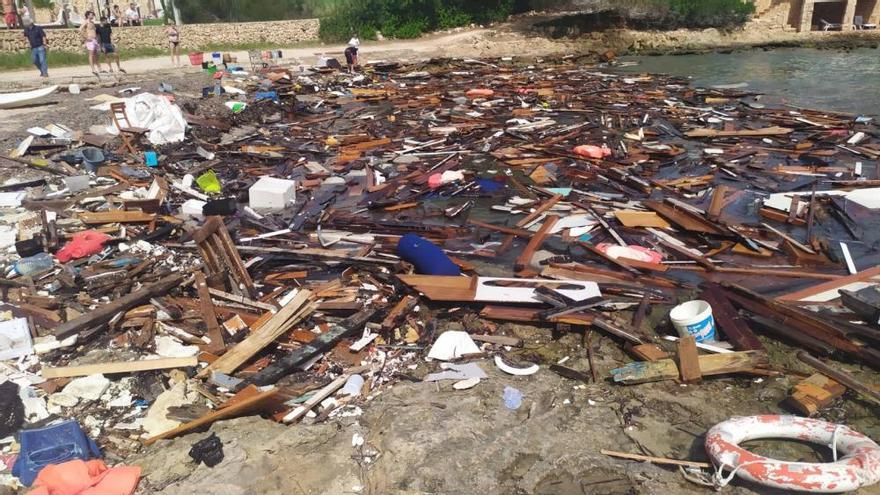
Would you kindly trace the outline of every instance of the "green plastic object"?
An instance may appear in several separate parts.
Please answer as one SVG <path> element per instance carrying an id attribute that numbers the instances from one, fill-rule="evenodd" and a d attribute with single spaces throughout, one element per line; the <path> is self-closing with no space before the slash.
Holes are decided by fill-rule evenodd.
<path id="1" fill-rule="evenodd" d="M 197 178 L 196 182 L 203 191 L 207 193 L 219 193 L 222 191 L 222 187 L 218 177 L 216 175 L 213 170 L 209 170 Z"/>

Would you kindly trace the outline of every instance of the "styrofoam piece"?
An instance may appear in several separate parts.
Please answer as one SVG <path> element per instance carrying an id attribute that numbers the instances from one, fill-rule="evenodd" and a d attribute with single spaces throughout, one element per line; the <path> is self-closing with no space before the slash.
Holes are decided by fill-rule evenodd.
<path id="1" fill-rule="evenodd" d="M 200 219 L 204 218 L 203 211 L 206 202 L 196 199 L 189 199 L 181 205 L 180 211 L 180 215 L 186 218 Z"/>
<path id="2" fill-rule="evenodd" d="M 33 345 L 26 318 L 16 318 L 6 321 L 0 322 L 0 360 L 7 360 L 16 359 L 22 356 L 28 355 L 33 352 Z"/>
<path id="3" fill-rule="evenodd" d="M 265 211 L 279 211 L 285 209 L 289 203 L 295 201 L 295 193 L 296 181 L 265 176 L 259 179 L 249 190 L 249 206 L 254 210 L 258 212 Z"/>

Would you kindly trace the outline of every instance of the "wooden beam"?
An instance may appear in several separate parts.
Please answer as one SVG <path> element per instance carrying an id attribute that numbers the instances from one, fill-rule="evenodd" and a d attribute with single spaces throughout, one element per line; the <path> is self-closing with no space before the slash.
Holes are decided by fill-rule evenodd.
<path id="1" fill-rule="evenodd" d="M 318 404 L 333 394 L 344 385 L 350 376 L 350 374 L 343 374 L 319 391 L 291 413 L 284 417 L 282 421 L 285 423 L 291 423 L 299 420 Z"/>
<path id="2" fill-rule="evenodd" d="M 84 212 L 78 214 L 78 218 L 84 223 L 88 225 L 95 225 L 111 223 L 145 223 L 155 220 L 155 215 L 138 211 L 115 210 L 106 212 Z"/>
<path id="3" fill-rule="evenodd" d="M 320 353 L 330 348 L 340 340 L 362 330 L 368 320 L 376 313 L 376 309 L 365 309 L 349 317 L 338 325 L 334 325 L 330 330 L 319 335 L 312 341 L 293 351 L 249 378 L 247 382 L 260 386 L 273 384 Z"/>
<path id="4" fill-rule="evenodd" d="M 564 197 L 562 195 L 556 194 L 542 204 L 533 212 L 517 222 L 516 226 L 521 228 L 535 220 L 542 214 L 550 209 Z"/>
<path id="5" fill-rule="evenodd" d="M 678 342 L 678 363 L 681 381 L 684 383 L 696 383 L 700 381 L 702 376 L 700 368 L 699 355 L 697 350 L 695 337 L 692 334 L 682 338 Z"/>
<path id="6" fill-rule="evenodd" d="M 112 362 L 84 365 L 60 367 L 43 367 L 40 374 L 46 379 L 80 376 L 86 376 L 94 374 L 105 374 L 128 373 L 143 371 L 189 367 L 198 365 L 198 360 L 196 356 L 191 357 L 151 359 L 134 361 Z"/>
<path id="7" fill-rule="evenodd" d="M 764 346 L 739 314 L 725 295 L 723 288 L 716 284 L 708 283 L 705 290 L 701 293 L 701 297 L 708 302 L 712 308 L 713 315 L 720 329 L 738 351 L 751 350 L 766 351 Z"/>
<path id="8" fill-rule="evenodd" d="M 549 215 L 545 220 L 538 232 L 531 238 L 529 242 L 520 255 L 516 260 L 514 264 L 514 270 L 518 272 L 525 270 L 528 266 L 537 249 L 541 246 L 548 236 L 550 231 L 560 218 L 555 215 Z"/>
<path id="9" fill-rule="evenodd" d="M 309 302 L 312 294 L 309 290 L 300 290 L 289 303 L 276 313 L 264 324 L 254 331 L 247 338 L 230 349 L 222 356 L 200 372 L 198 376 L 203 377 L 209 376 L 213 371 L 230 374 L 294 325 L 310 314 L 314 310 L 314 306 Z"/>
<path id="10" fill-rule="evenodd" d="M 137 306 L 144 304 L 154 297 L 160 296 L 165 294 L 182 283 L 184 279 L 184 274 L 177 273 L 166 277 L 154 283 L 113 301 L 88 312 L 73 320 L 60 324 L 55 330 L 55 335 L 59 340 L 63 339 L 87 329 L 96 327 L 105 324 L 118 313 L 127 311 Z"/>
<path id="11" fill-rule="evenodd" d="M 257 411 L 266 406 L 272 403 L 274 398 L 282 391 L 278 388 L 263 392 L 228 407 L 224 407 L 199 418 L 157 435 L 144 440 L 144 445 L 150 445 L 161 439 L 168 439 L 206 427 L 220 420 L 241 416 Z"/>
<path id="12" fill-rule="evenodd" d="M 226 351 L 226 347 L 223 336 L 223 331 L 220 326 L 216 315 L 204 273 L 200 271 L 195 273 L 195 285 L 198 294 L 201 314 L 207 330 L 207 335 L 211 342 L 200 346 L 201 350 L 215 355 L 219 355 Z"/>
<path id="13" fill-rule="evenodd" d="M 699 357 L 699 366 L 703 376 L 708 376 L 741 372 L 746 372 L 756 368 L 769 365 L 768 359 L 765 353 L 757 351 L 744 351 L 731 353 L 703 355 Z M 649 362 L 634 362 L 610 371 L 614 382 L 625 384 L 635 384 L 676 379 L 680 377 L 680 371 L 674 359 L 664 359 L 659 361 Z"/>

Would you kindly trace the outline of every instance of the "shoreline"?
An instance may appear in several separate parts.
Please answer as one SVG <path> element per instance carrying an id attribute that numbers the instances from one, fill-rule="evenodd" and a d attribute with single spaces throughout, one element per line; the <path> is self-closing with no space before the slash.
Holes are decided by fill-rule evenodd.
<path id="1" fill-rule="evenodd" d="M 585 33 L 573 38 L 551 38 L 541 34 L 536 28 L 514 23 L 506 23 L 482 28 L 461 28 L 433 33 L 411 40 L 387 40 L 379 42 L 366 42 L 362 47 L 365 60 L 427 60 L 433 58 L 498 58 L 510 56 L 521 59 L 566 55 L 592 55 L 611 50 L 619 56 L 649 56 L 718 53 L 795 48 L 847 51 L 855 49 L 880 47 L 880 30 L 848 32 L 816 32 L 802 33 L 783 31 L 763 30 L 756 26 L 749 26 L 733 31 L 723 32 L 713 28 L 701 30 L 647 31 L 613 29 Z M 13 92 L 39 88 L 47 84 L 67 85 L 73 83 L 111 87 L 134 83 L 149 75 L 180 72 L 169 65 L 165 56 L 128 60 L 124 62 L 129 73 L 117 79 L 93 80 L 87 66 L 50 67 L 50 81 L 37 81 L 34 69 L 9 70 L 0 75 L 0 92 Z M 310 65 L 316 53 L 335 53 L 337 46 L 323 44 L 305 47 L 276 47 L 285 53 L 284 63 L 296 65 Z M 241 65 L 247 66 L 247 52 L 233 52 Z M 196 70 L 187 66 L 183 70 L 188 72 Z"/>

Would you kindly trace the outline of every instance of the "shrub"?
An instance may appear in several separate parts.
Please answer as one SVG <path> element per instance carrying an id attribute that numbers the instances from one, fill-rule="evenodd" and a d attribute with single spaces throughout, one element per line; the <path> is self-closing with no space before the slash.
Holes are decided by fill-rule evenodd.
<path id="1" fill-rule="evenodd" d="M 330 42 L 344 41 L 354 34 L 359 34 L 362 38 L 371 39 L 375 37 L 375 31 L 381 31 L 385 36 L 401 38 L 414 38 L 429 30 L 446 29 L 475 23 L 484 23 L 503 20 L 514 11 L 514 0 L 485 0 L 481 1 L 465 0 L 336 0 L 330 8 L 325 4 L 325 14 L 321 18 L 320 36 L 322 40 Z"/>

